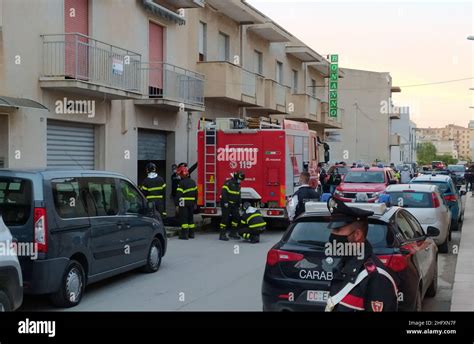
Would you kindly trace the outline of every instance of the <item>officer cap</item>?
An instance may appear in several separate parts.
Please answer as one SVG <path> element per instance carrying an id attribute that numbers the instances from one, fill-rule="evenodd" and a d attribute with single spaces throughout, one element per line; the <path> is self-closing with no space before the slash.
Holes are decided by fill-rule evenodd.
<path id="1" fill-rule="evenodd" d="M 332 197 L 327 202 L 328 208 L 331 214 L 331 220 L 327 227 L 330 229 L 337 229 L 354 222 L 367 219 L 367 217 L 371 216 L 375 213 L 372 211 L 367 211 L 359 208 L 347 206 L 344 202 L 336 198 Z"/>

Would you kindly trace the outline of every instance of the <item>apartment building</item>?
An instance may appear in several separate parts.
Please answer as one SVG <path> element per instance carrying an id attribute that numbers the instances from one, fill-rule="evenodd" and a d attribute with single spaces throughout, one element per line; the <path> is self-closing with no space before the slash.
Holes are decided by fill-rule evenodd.
<path id="1" fill-rule="evenodd" d="M 342 129 L 335 136 L 329 129 L 329 137 L 336 136 L 338 142 L 331 142 L 331 161 L 345 161 L 349 163 L 360 161 L 368 163 L 378 160 L 386 163 L 390 162 L 390 153 L 393 146 L 400 146 L 401 139 L 400 135 L 390 132 L 391 120 L 400 118 L 399 108 L 395 107 L 392 101 L 392 93 L 401 91 L 396 87 L 392 87 L 392 79 L 389 73 L 342 68 L 345 77 L 340 80 L 339 92 L 340 104 L 344 111 L 342 119 Z"/>
<path id="2" fill-rule="evenodd" d="M 100 0 L 0 0 L 0 165 L 11 168 L 40 168 L 103 169 L 120 172 L 137 181 L 143 178 L 145 164 L 150 161 L 157 163 L 161 172 L 169 181 L 171 164 L 186 161 L 192 164 L 196 161 L 196 134 L 200 118 L 259 116 L 273 116 L 304 121 L 322 137 L 327 128 L 341 128 L 341 118 L 330 119 L 327 112 L 327 94 L 325 88 L 329 67 L 328 61 L 257 10 L 241 0 L 220 1 L 216 0 Z"/>
<path id="3" fill-rule="evenodd" d="M 390 162 L 397 164 L 413 162 L 416 162 L 416 149 L 417 145 L 416 138 L 416 124 L 410 120 L 410 107 L 395 107 L 392 113 L 399 113 L 399 118 L 391 119 L 391 124 L 390 126 L 392 135 L 399 135 L 400 139 L 400 144 L 397 146 L 391 146 L 390 155 Z"/>
<path id="4" fill-rule="evenodd" d="M 473 129 L 452 124 L 449 124 L 442 128 L 417 128 L 417 135 L 420 141 L 425 142 L 433 142 L 433 144 L 440 146 L 441 151 L 437 154 L 450 154 L 462 160 L 469 160 L 472 156 L 471 139 Z M 452 144 L 446 143 L 448 141 L 452 141 Z M 436 143 L 438 142 L 445 142 L 443 143 Z M 451 149 L 451 152 L 448 151 Z M 448 148 L 452 146 L 452 148 Z"/>

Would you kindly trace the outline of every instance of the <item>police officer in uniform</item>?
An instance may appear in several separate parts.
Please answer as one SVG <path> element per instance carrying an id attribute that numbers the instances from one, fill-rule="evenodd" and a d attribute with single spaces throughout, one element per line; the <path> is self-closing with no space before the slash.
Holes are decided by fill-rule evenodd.
<path id="1" fill-rule="evenodd" d="M 333 263 L 336 259 L 340 259 L 333 271 L 333 277 L 330 288 L 330 295 L 327 302 L 326 311 L 335 311 L 339 312 L 350 311 L 369 311 L 373 312 L 392 311 L 397 311 L 398 307 L 397 298 L 397 283 L 395 278 L 373 252 L 371 244 L 366 240 L 368 229 L 368 218 L 374 212 L 347 206 L 344 202 L 331 197 L 328 202 L 328 207 L 331 213 L 331 221 L 327 227 L 332 230 L 329 239 L 330 248 L 336 245 L 358 244 L 362 248 L 363 256 L 354 255 L 355 249 L 351 250 L 353 255 L 349 255 L 349 250 L 345 251 L 343 256 L 329 255 L 326 259 L 326 263 Z"/>
<path id="2" fill-rule="evenodd" d="M 240 184 L 245 178 L 244 172 L 240 171 L 233 173 L 232 178 L 227 180 L 224 184 L 221 191 L 221 197 L 222 219 L 220 225 L 220 233 L 219 240 L 228 241 L 229 239 L 226 234 L 229 224 L 232 226 L 229 237 L 236 239 L 240 239 L 240 238 L 237 232 L 240 219 L 239 209 L 241 204 L 241 188 Z"/>
<path id="3" fill-rule="evenodd" d="M 164 179 L 157 174 L 157 166 L 153 163 L 147 163 L 146 168 L 147 177 L 142 181 L 141 189 L 146 197 L 148 201 L 154 202 L 157 210 L 163 218 L 166 218 L 165 196 L 166 194 L 166 185 Z"/>
<path id="4" fill-rule="evenodd" d="M 242 226 L 239 230 L 239 235 L 244 239 L 248 240 L 252 243 L 258 243 L 260 240 L 260 235 L 265 231 L 266 227 L 266 223 L 260 211 L 256 208 L 251 206 L 250 202 L 245 202 L 243 205 L 243 213 L 241 217 L 241 224 Z"/>
<path id="5" fill-rule="evenodd" d="M 196 203 L 197 193 L 197 187 L 195 181 L 189 177 L 188 167 L 182 166 L 178 168 L 177 172 L 181 179 L 178 185 L 176 196 L 176 203 L 179 207 L 179 214 L 181 229 L 179 239 L 186 240 L 189 238 L 194 239 L 195 224 L 194 223 L 194 208 Z"/>

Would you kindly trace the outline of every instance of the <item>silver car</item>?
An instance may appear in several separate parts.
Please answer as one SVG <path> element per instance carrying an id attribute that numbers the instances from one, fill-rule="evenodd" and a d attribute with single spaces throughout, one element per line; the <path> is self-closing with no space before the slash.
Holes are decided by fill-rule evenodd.
<path id="1" fill-rule="evenodd" d="M 11 311 L 15 310 L 21 306 L 23 299 L 23 282 L 21 270 L 15 250 L 12 236 L 8 228 L 5 224 L 0 213 L 0 312 Z"/>
<path id="2" fill-rule="evenodd" d="M 440 234 L 433 238 L 438 247 L 440 253 L 447 253 L 451 220 L 451 212 L 448 206 L 444 200 L 437 186 L 428 184 L 397 184 L 388 186 L 385 192 L 390 196 L 390 201 L 391 205 L 395 205 L 403 207 L 408 211 L 418 220 L 426 234 L 429 226 L 439 229 Z"/>

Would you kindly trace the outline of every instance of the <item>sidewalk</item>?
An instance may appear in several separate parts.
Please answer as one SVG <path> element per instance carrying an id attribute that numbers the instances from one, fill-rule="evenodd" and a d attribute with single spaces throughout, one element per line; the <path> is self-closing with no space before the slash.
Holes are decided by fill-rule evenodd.
<path id="1" fill-rule="evenodd" d="M 474 289 L 474 199 L 469 192 L 466 196 L 466 202 L 464 223 L 462 228 L 460 245 L 458 258 L 457 259 L 456 271 L 454 280 L 451 304 L 451 311 L 474 311 L 474 298 L 471 296 Z"/>

